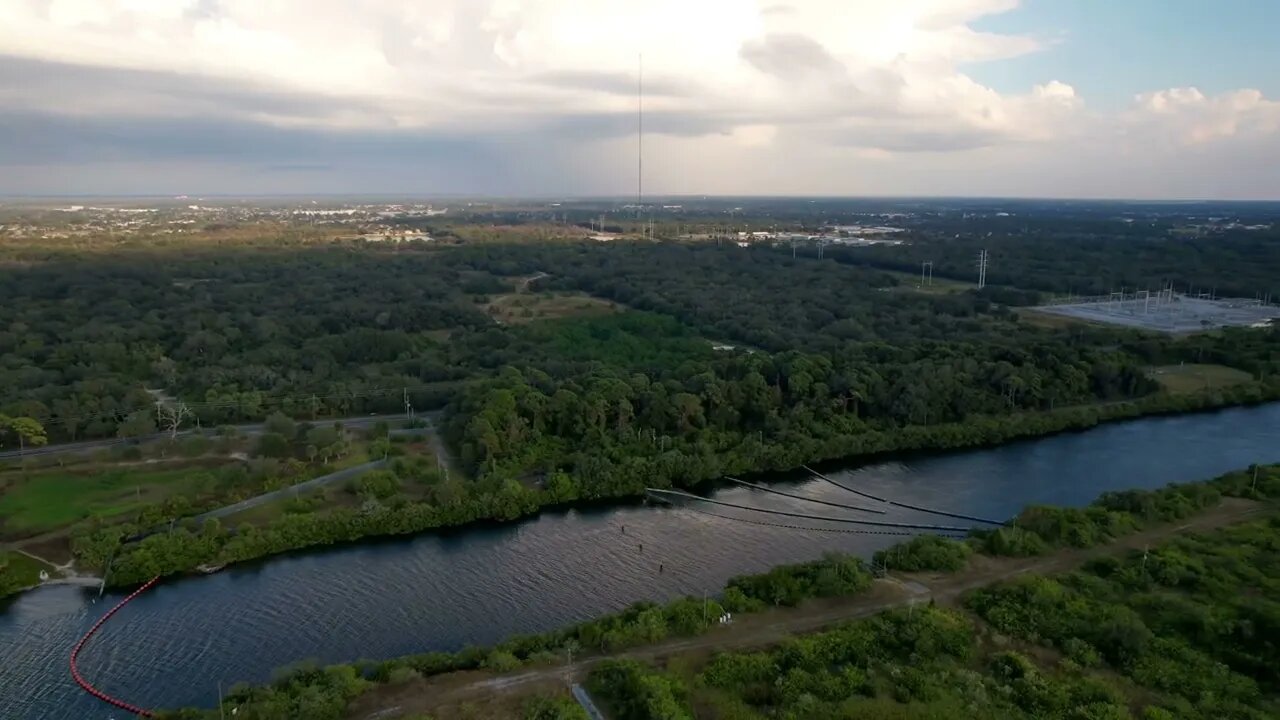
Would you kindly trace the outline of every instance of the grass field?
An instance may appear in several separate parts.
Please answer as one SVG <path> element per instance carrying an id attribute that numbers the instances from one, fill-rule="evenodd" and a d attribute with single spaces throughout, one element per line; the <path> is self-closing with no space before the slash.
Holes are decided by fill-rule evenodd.
<path id="1" fill-rule="evenodd" d="M 509 325 L 573 317 L 596 317 L 620 311 L 615 303 L 578 293 L 516 293 L 493 296 L 486 306 L 486 311 L 498 322 Z"/>
<path id="2" fill-rule="evenodd" d="M 1253 379 L 1249 373 L 1225 366 L 1208 364 L 1185 364 L 1174 366 L 1163 366 L 1153 367 L 1148 370 L 1150 377 L 1160 383 L 1169 393 L 1189 393 L 1228 387 L 1249 381 Z"/>
<path id="3" fill-rule="evenodd" d="M 0 552 L 0 572 L 21 586 L 35 585 L 40 582 L 39 576 L 40 570 L 46 570 L 53 574 L 53 568 L 33 558 L 18 552 Z"/>
<path id="4" fill-rule="evenodd" d="M 68 526 L 91 516 L 108 518 L 136 511 L 145 505 L 160 501 L 173 493 L 195 492 L 198 484 L 208 477 L 200 468 L 185 467 L 160 470 L 146 470 L 137 468 L 98 470 L 87 468 L 76 471 L 60 470 L 20 474 L 13 471 L 0 476 L 0 534 L 7 537 L 29 535 Z"/>
<path id="5" fill-rule="evenodd" d="M 893 277 L 899 280 L 901 284 L 894 290 L 903 291 L 921 292 L 935 294 L 945 294 L 961 292 L 978 288 L 976 283 L 948 279 L 934 276 L 931 282 L 927 281 L 925 285 L 921 287 L 921 277 L 919 273 L 908 273 L 875 268 L 876 271 Z"/>

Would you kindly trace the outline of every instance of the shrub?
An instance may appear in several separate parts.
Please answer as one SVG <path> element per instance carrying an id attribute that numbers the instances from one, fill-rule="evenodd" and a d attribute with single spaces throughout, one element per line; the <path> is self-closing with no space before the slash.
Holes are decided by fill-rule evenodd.
<path id="1" fill-rule="evenodd" d="M 1049 551 L 1049 547 L 1045 540 L 1035 533 L 1019 527 L 1003 527 L 979 537 L 981 550 L 986 554 L 994 556 L 1023 557 L 1039 556 Z"/>
<path id="2" fill-rule="evenodd" d="M 509 652 L 497 650 L 491 652 L 484 662 L 484 667 L 495 672 L 509 672 L 521 667 L 521 661 Z"/>
<path id="3" fill-rule="evenodd" d="M 374 470 L 365 473 L 352 481 L 352 487 L 357 495 L 368 498 L 387 499 L 399 493 L 401 489 L 400 482 L 392 472 L 383 470 Z"/>
<path id="4" fill-rule="evenodd" d="M 890 569 L 910 572 L 927 570 L 932 571 L 953 572 L 964 568 L 972 551 L 966 543 L 934 535 L 920 535 L 909 541 L 878 552 L 874 556 L 875 562 Z"/>
<path id="5" fill-rule="evenodd" d="M 415 670 L 409 667 L 396 667 L 387 676 L 386 682 L 389 684 L 402 684 L 423 678 L 421 674 Z"/>

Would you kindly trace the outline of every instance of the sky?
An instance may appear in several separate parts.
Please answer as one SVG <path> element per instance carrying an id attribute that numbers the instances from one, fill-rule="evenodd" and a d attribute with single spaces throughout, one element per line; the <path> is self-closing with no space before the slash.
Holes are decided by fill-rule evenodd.
<path id="1" fill-rule="evenodd" d="M 1280 199 L 1280 3 L 1249 0 L 499 0 L 0 0 L 0 195 L 388 194 L 568 197 L 634 195 L 640 180 L 649 195 L 985 196 L 1162 199 Z M 638 172 L 637 88 L 644 77 L 643 172 Z"/>

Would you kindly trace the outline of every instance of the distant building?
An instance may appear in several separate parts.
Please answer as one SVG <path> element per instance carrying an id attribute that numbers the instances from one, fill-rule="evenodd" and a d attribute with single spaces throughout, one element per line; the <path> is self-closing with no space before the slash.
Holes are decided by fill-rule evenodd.
<path id="1" fill-rule="evenodd" d="M 402 232 L 370 233 L 359 236 L 367 242 L 390 242 L 394 243 L 411 242 L 433 242 L 434 238 L 426 234 L 409 231 Z"/>

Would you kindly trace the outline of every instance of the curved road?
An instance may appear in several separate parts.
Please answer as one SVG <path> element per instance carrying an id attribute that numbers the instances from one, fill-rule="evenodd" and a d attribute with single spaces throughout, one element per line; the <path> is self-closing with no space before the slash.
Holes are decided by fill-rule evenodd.
<path id="1" fill-rule="evenodd" d="M 322 487 L 332 483 L 357 477 L 371 470 L 379 468 L 386 464 L 386 460 L 378 460 L 355 466 L 257 496 L 192 517 L 200 524 L 208 519 L 226 517 L 263 504 Z"/>

